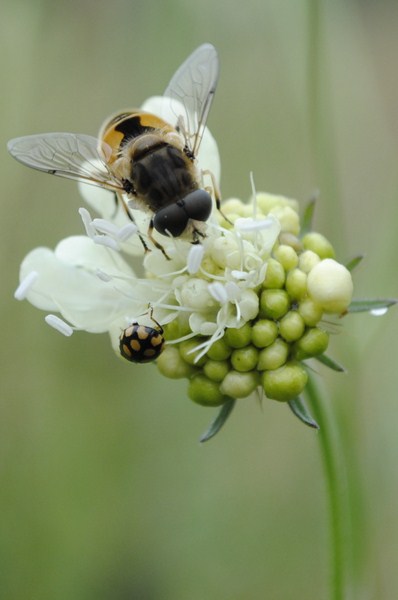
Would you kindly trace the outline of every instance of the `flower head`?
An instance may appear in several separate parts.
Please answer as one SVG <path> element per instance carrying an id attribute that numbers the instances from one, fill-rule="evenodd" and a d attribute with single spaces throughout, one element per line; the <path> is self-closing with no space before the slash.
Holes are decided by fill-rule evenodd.
<path id="1" fill-rule="evenodd" d="M 301 361 L 325 353 L 329 337 L 321 321 L 324 312 L 342 314 L 351 301 L 352 285 L 351 276 L 347 269 L 328 256 L 335 256 L 328 241 L 317 233 L 300 239 L 300 221 L 297 201 L 280 196 L 257 192 L 246 204 L 235 198 L 223 202 L 222 214 L 215 210 L 206 224 L 205 234 L 200 244 L 192 244 L 190 239 L 156 236 L 164 251 L 154 248 L 145 255 L 137 234 L 147 229 L 150 216 L 133 208 L 134 222 L 130 222 L 121 206 L 115 207 L 113 194 L 80 183 L 80 190 L 88 205 L 101 214 L 94 219 L 86 208 L 79 209 L 86 235 L 73 236 L 61 241 L 54 250 L 38 248 L 29 253 L 21 265 L 19 297 L 25 297 L 37 307 L 60 315 L 64 321 L 53 315 L 46 321 L 68 336 L 75 329 L 94 333 L 109 332 L 114 349 L 118 352 L 120 334 L 130 325 L 137 322 L 149 327 L 153 318 L 163 327 L 166 345 L 157 362 L 160 373 L 171 378 L 188 377 L 188 395 L 197 403 L 210 406 L 221 405 L 231 398 L 244 398 L 256 390 L 270 398 L 283 401 L 295 399 L 305 387 L 307 375 Z M 211 171 L 218 182 L 220 169 L 217 147 L 210 133 L 206 130 L 198 159 L 203 169 Z M 164 99 L 154 97 L 143 106 L 148 110 L 160 110 Z"/>
<path id="2" fill-rule="evenodd" d="M 95 182 L 107 190 L 79 183 L 81 193 L 90 210 L 81 208 L 82 234 L 63 239 L 53 250 L 41 246 L 28 254 L 22 262 L 16 299 L 27 298 L 35 307 L 50 312 L 45 321 L 68 337 L 77 329 L 93 333 L 109 333 L 114 350 L 129 360 L 145 362 L 155 358 L 160 372 L 168 378 L 188 378 L 188 396 L 199 405 L 223 407 L 213 433 L 230 412 L 235 400 L 254 394 L 287 403 L 307 425 L 315 423 L 304 412 L 299 400 L 308 380 L 306 361 L 314 357 L 338 371 L 338 365 L 324 355 L 330 339 L 323 315 L 341 317 L 349 310 L 381 310 L 388 306 L 385 301 L 363 304 L 352 302 L 353 285 L 350 268 L 338 263 L 333 245 L 320 233 L 311 231 L 312 208 L 306 211 L 301 222 L 297 200 L 255 191 L 247 203 L 235 198 L 226 200 L 218 211 L 220 161 L 216 142 L 204 124 L 217 80 L 217 56 L 214 47 L 205 43 L 185 62 L 171 81 L 170 97 L 152 97 L 144 104 L 139 123 L 140 133 L 128 140 L 131 123 L 113 149 L 110 139 L 117 137 L 114 118 L 108 123 L 101 138 L 111 143 L 99 145 L 93 137 L 70 134 L 47 134 L 12 140 L 9 151 L 19 160 L 32 167 L 67 176 L 76 173 L 86 182 L 90 169 L 97 169 Z M 63 168 L 52 168 L 54 156 L 62 162 L 65 153 L 69 160 Z M 158 187 L 152 185 L 160 168 L 167 172 Z M 190 144 L 192 139 L 201 140 L 199 150 Z M 144 123 L 146 118 L 161 125 L 152 127 Z M 191 121 L 197 121 L 196 132 L 186 125 Z M 92 208 L 100 215 L 93 219 Z M 190 110 L 181 104 L 182 97 Z M 33 149 L 33 158 L 26 152 Z"/>

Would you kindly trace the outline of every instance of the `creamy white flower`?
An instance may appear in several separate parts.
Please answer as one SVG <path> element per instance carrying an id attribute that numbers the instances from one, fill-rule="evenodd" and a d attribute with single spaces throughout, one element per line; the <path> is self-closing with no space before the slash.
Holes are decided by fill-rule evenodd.
<path id="1" fill-rule="evenodd" d="M 53 251 L 47 248 L 38 248 L 29 253 L 21 265 L 20 284 L 16 294 L 19 299 L 26 298 L 38 308 L 61 315 L 66 324 L 51 313 L 46 321 L 67 335 L 75 328 L 97 333 L 108 331 L 116 348 L 121 330 L 135 320 L 143 321 L 150 305 L 157 321 L 164 325 L 176 319 L 190 326 L 189 336 L 208 336 L 205 342 L 198 341 L 199 357 L 209 349 L 213 342 L 222 337 L 226 327 L 238 328 L 258 316 L 259 298 L 255 290 L 264 280 L 268 258 L 281 230 L 280 222 L 275 216 L 262 213 L 257 217 L 257 207 L 255 203 L 245 207 L 244 218 L 237 218 L 233 227 L 226 229 L 219 226 L 217 215 L 213 214 L 205 226 L 206 236 L 200 245 L 194 246 L 186 239 L 157 235 L 170 260 L 156 247 L 144 256 L 141 266 L 144 270 L 145 277 L 137 277 L 131 265 L 132 255 L 143 255 L 143 248 L 138 236 L 139 231 L 145 236 L 150 216 L 140 210 L 132 209 L 134 223 L 129 220 L 123 207 L 117 204 L 113 193 L 90 185 L 79 183 L 80 191 L 86 201 L 101 216 L 93 218 L 87 209 L 81 208 L 80 212 L 86 236 L 74 236 L 61 241 Z M 198 156 L 198 170 L 212 171 L 218 186 L 220 173 L 218 149 L 213 137 L 206 128 Z M 143 105 L 143 109 L 156 114 L 166 120 L 171 118 L 169 100 L 154 96 Z"/>

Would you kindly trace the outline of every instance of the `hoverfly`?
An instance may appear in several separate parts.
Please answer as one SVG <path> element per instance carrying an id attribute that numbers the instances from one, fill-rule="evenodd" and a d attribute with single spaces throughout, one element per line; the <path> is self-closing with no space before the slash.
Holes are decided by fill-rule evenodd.
<path id="1" fill-rule="evenodd" d="M 123 111 L 105 122 L 100 131 L 98 139 L 89 135 L 72 133 L 46 133 L 16 138 L 9 141 L 8 150 L 15 159 L 28 166 L 47 173 L 88 183 L 113 191 L 129 217 L 133 221 L 129 205 L 150 213 L 150 219 L 147 237 L 168 258 L 162 246 L 153 238 L 153 230 L 174 237 L 188 234 L 194 244 L 205 235 L 201 229 L 201 223 L 206 222 L 211 214 L 213 202 L 209 189 L 203 186 L 203 173 L 197 168 L 196 159 L 215 92 L 219 73 L 218 54 L 212 44 L 203 44 L 193 52 L 179 68 L 172 78 L 164 93 L 164 97 L 168 99 L 168 115 L 173 114 L 172 121 L 138 110 Z M 220 197 L 214 177 L 207 172 L 212 178 L 212 192 L 218 209 L 220 209 Z M 148 246 L 141 234 L 141 241 L 146 251 Z"/>

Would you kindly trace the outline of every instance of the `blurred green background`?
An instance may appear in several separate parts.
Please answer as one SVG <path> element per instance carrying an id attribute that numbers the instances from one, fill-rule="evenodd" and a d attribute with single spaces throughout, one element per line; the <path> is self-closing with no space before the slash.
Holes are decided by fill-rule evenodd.
<path id="1" fill-rule="evenodd" d="M 284 405 L 269 401 L 261 408 L 253 401 L 241 401 L 223 432 L 202 448 L 197 441 L 214 412 L 194 405 L 185 396 L 185 383 L 161 380 L 154 367 L 125 365 L 114 356 L 107 337 L 80 333 L 68 339 L 43 324 L 44 313 L 13 300 L 20 261 L 31 248 L 40 245 L 54 246 L 60 238 L 83 231 L 77 210 L 81 203 L 75 184 L 27 170 L 7 156 L 4 143 L 11 137 L 46 131 L 73 131 L 95 134 L 106 115 L 162 92 L 175 69 L 198 44 L 210 40 L 219 50 L 222 72 L 209 123 L 221 151 L 223 197 L 250 195 L 249 171 L 253 171 L 257 189 L 298 197 L 303 206 L 315 189 L 322 190 L 314 225 L 334 242 L 342 262 L 362 252 L 367 258 L 355 274 L 356 296 L 397 296 L 398 140 L 398 6 L 396 2 L 241 0 L 218 3 L 213 0 L 68 0 L 3 0 L 0 23 L 2 208 L 1 213 L 1 334 L 0 495 L 0 597 L 5 599 L 76 600 L 320 600 L 328 598 L 327 496 L 316 434 L 299 423 Z M 398 486 L 397 311 L 380 318 L 362 315 L 348 317 L 331 344 L 331 354 L 349 368 L 347 376 L 320 371 L 325 403 L 333 410 L 346 454 L 346 468 L 352 491 L 354 538 L 351 588 L 346 598 L 385 600 L 398 597 Z M 313 38 L 319 10 L 318 41 Z"/>

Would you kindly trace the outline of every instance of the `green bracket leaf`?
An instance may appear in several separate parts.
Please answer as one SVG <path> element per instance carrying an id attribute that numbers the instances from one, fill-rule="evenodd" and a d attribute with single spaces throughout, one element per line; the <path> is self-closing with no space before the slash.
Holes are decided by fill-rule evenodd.
<path id="1" fill-rule="evenodd" d="M 313 357 L 319 362 L 331 369 L 337 372 L 346 372 L 346 370 L 343 366 L 333 359 L 328 356 L 324 354 Z"/>
<path id="2" fill-rule="evenodd" d="M 202 435 L 199 440 L 202 443 L 208 441 L 218 433 L 225 423 L 230 415 L 235 405 L 236 399 L 231 398 L 222 405 L 220 410 L 216 417 L 210 425 L 208 429 Z"/>
<path id="3" fill-rule="evenodd" d="M 398 299 L 392 298 L 390 299 L 365 299 L 353 300 L 348 308 L 347 312 L 351 313 L 364 312 L 370 312 L 376 310 L 388 309 L 389 307 L 398 303 Z"/>
<path id="4" fill-rule="evenodd" d="M 305 235 L 312 230 L 312 223 L 316 202 L 319 196 L 319 192 L 317 190 L 312 196 L 305 209 L 301 221 L 301 236 Z"/>
<path id="5" fill-rule="evenodd" d="M 287 402 L 290 408 L 295 416 L 306 425 L 310 427 L 318 430 L 319 426 L 310 414 L 307 409 L 303 399 L 300 397 L 299 397 Z"/>
<path id="6" fill-rule="evenodd" d="M 364 258 L 364 255 L 358 255 L 352 259 L 345 265 L 347 269 L 351 272 L 361 263 Z"/>

